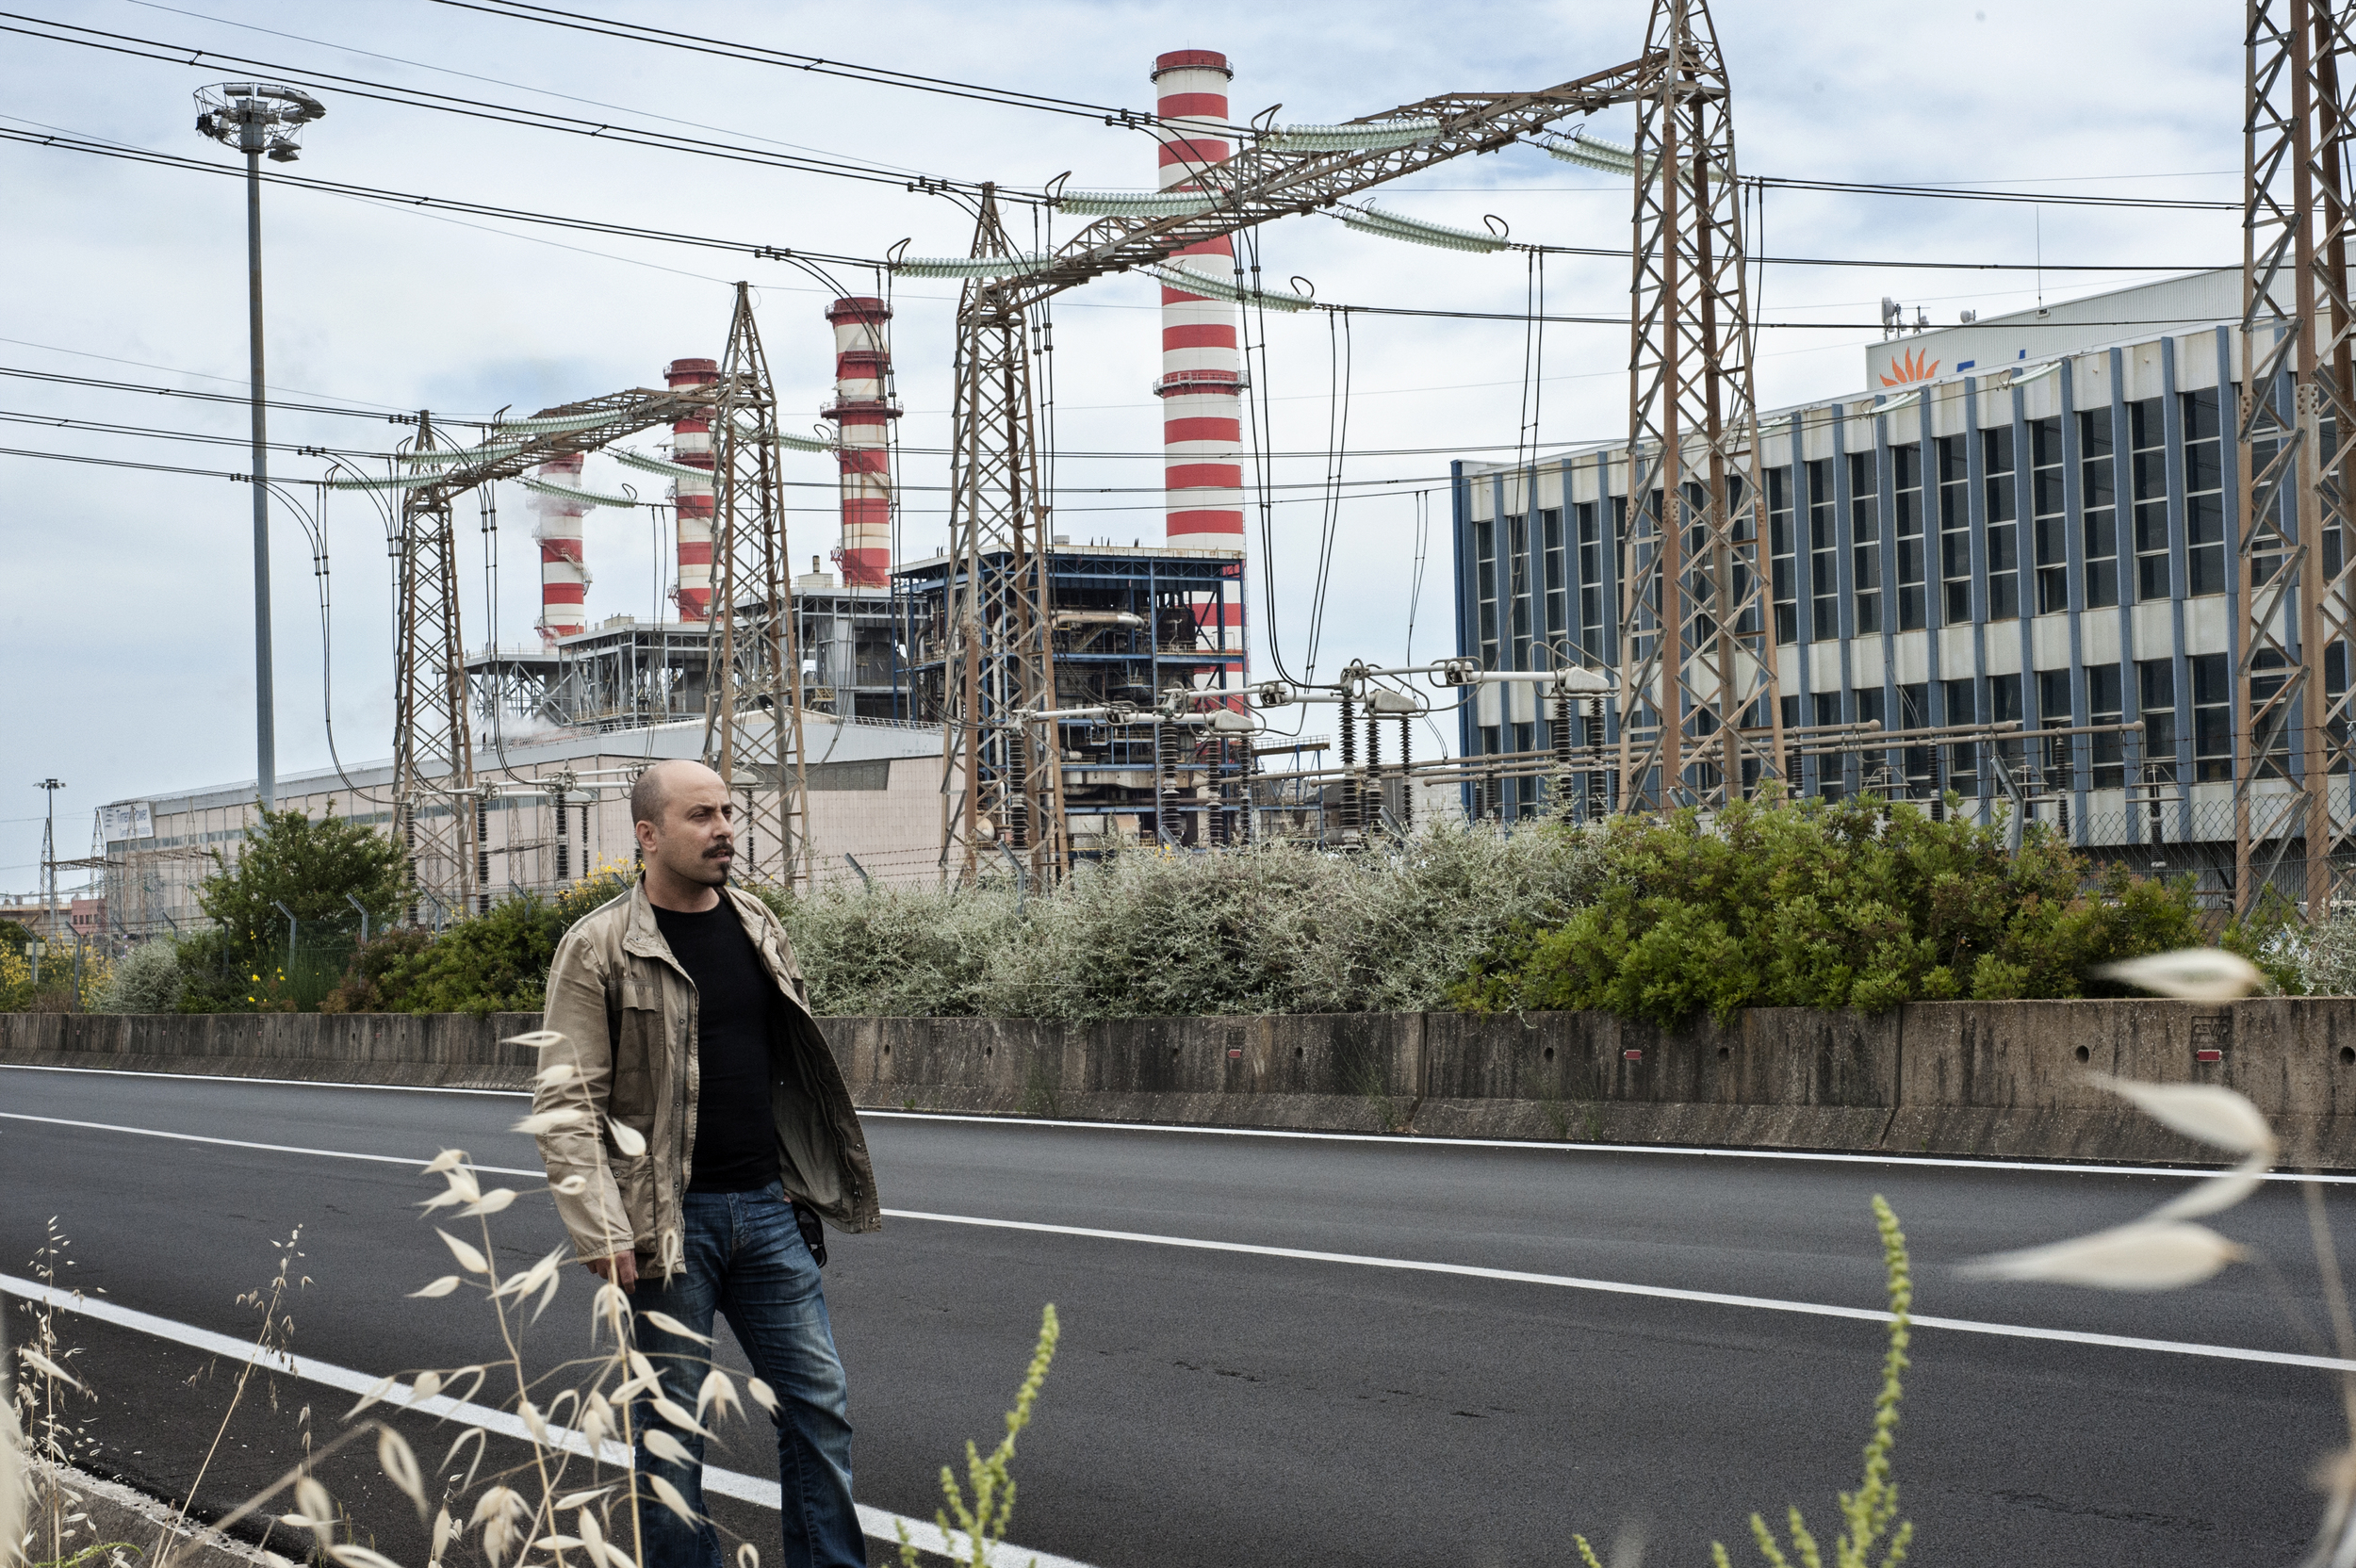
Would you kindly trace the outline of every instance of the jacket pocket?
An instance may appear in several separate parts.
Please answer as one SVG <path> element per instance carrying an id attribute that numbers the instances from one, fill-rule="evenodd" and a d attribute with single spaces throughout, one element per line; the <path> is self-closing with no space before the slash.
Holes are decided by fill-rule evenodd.
<path id="1" fill-rule="evenodd" d="M 631 1231 L 633 1250 L 644 1254 L 655 1252 L 654 1187 L 653 1155 L 608 1155 L 620 1196 L 623 1212 Z"/>

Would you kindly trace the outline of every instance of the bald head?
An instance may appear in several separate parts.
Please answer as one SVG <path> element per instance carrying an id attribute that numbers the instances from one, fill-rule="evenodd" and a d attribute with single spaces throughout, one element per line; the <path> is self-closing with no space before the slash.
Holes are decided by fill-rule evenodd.
<path id="1" fill-rule="evenodd" d="M 633 823 L 649 823 L 662 827 L 665 808 L 681 787 L 696 782 L 726 792 L 718 774 L 702 762 L 676 758 L 657 762 L 641 774 L 631 789 L 630 802 Z"/>
<path id="2" fill-rule="evenodd" d="M 640 776 L 631 792 L 633 828 L 645 871 L 646 894 L 660 907 L 691 912 L 711 908 L 717 901 L 717 888 L 726 882 L 733 858 L 733 808 L 726 783 L 713 770 L 695 760 L 672 760 L 657 763 Z"/>

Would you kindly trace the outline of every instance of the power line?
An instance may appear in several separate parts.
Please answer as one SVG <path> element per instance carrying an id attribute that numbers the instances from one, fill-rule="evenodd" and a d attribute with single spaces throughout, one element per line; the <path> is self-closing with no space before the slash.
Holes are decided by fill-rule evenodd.
<path id="1" fill-rule="evenodd" d="M 652 129 L 451 95 L 88 27 L 44 18 L 0 11 L 0 32 L 186 66 L 207 60 L 309 82 L 334 84 L 336 90 L 353 97 L 625 144 L 923 190 L 979 190 L 978 183 L 948 180 L 805 155 L 776 152 Z M 34 27 L 58 29 L 62 32 L 39 32 Z"/>
<path id="2" fill-rule="evenodd" d="M 644 108 L 631 106 L 389 54 L 163 4 L 158 0 L 128 0 L 142 8 L 189 18 L 410 67 L 437 74 L 524 91 L 537 97 L 638 115 L 659 122 L 742 139 L 828 159 L 868 166 L 912 176 L 922 172 L 878 159 L 860 158 L 818 147 Z"/>
<path id="3" fill-rule="evenodd" d="M 152 384 L 0 366 L 0 376 L 103 390 L 119 391 L 204 402 L 228 403 L 242 408 L 250 406 L 250 399 L 241 395 L 189 390 Z M 368 419 L 376 423 L 414 423 L 415 414 L 392 414 L 368 409 L 287 401 L 267 399 L 265 407 L 277 411 L 329 415 Z M 469 424 L 489 422 L 446 419 L 437 414 L 437 423 Z M 59 352 L 78 353 L 82 351 L 53 350 Z M 194 375 L 200 372 L 174 372 Z"/>
<path id="4" fill-rule="evenodd" d="M 249 438 L 168 430 L 0 409 L 0 421 L 108 434 L 114 434 L 225 446 L 250 449 Z M 305 456 L 353 458 L 374 461 L 391 458 L 392 454 L 384 451 L 333 448 L 283 442 L 268 442 L 268 449 Z"/>
<path id="5" fill-rule="evenodd" d="M 744 253 L 758 259 L 796 263 L 804 261 L 889 270 L 889 264 L 877 259 L 814 252 L 526 210 L 266 172 L 259 178 L 269 182 L 381 204 L 499 219 L 513 221 Z M 0 140 L 232 177 L 242 177 L 243 171 L 189 157 L 105 142 L 60 131 L 37 134 L 0 127 Z M 1536 318 L 1551 324 L 1625 326 L 1626 314 L 1550 315 L 1533 318 L 1524 312 L 1492 312 L 1319 302 L 1312 308 L 1366 315 L 1526 322 Z M 1756 323 L 1761 329 L 1813 330 L 1879 330 L 1885 323 L 1876 321 L 1787 321 Z M 2132 326 L 2170 324 L 2178 318 L 2033 324 L 2061 326 Z"/>
<path id="6" fill-rule="evenodd" d="M 1963 190 L 1931 186 L 1876 182 L 1856 182 L 1745 175 L 1746 182 L 1773 188 L 1952 200 L 2137 209 L 2178 210 L 2243 211 L 2240 202 L 2086 195 L 2064 195 L 2021 191 Z"/>
<path id="7" fill-rule="evenodd" d="M 391 204 L 454 212 L 567 229 L 746 253 L 758 259 L 792 261 L 797 258 L 859 268 L 883 268 L 878 260 L 706 237 L 595 220 L 537 213 L 486 204 L 404 192 L 265 172 L 258 176 L 265 182 Z M 37 134 L 0 127 L 0 140 L 244 179 L 244 170 L 188 157 L 104 142 L 63 132 Z"/>
<path id="8" fill-rule="evenodd" d="M 1137 128 L 1161 124 L 1160 117 L 1142 111 L 863 65 L 642 24 L 583 15 L 557 8 L 511 0 L 486 5 L 474 0 L 434 0 L 437 4 L 619 40 L 820 74 L 1093 120 Z"/>

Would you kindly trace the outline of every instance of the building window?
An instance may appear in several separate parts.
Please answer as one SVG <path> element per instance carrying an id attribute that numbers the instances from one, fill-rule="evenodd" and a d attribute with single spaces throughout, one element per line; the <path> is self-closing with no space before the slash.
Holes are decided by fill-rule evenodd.
<path id="1" fill-rule="evenodd" d="M 2137 662 L 2139 710 L 2143 725 L 2141 751 L 2148 769 L 2155 764 L 2161 771 L 2158 777 L 2173 778 L 2177 739 L 2174 670 L 2172 658 Z"/>
<path id="2" fill-rule="evenodd" d="M 2233 780 L 2232 677 L 2228 654 L 2195 655 L 2189 661 L 2192 677 L 2195 779 L 2203 782 Z"/>
<path id="3" fill-rule="evenodd" d="M 1529 579 L 1529 524 L 1527 515 L 1515 514 L 1505 517 L 1509 562 L 1508 580 L 1512 639 L 1512 669 L 1522 670 L 1532 668 L 1530 660 L 1532 621 L 1531 585 Z"/>
<path id="4" fill-rule="evenodd" d="M 1828 460 L 1815 460 L 1807 465 L 1808 491 L 1810 584 L 1813 640 L 1831 641 L 1839 636 L 1836 505 L 1832 463 Z"/>
<path id="5" fill-rule="evenodd" d="M 2165 600 L 2170 596 L 2169 541 L 2166 460 L 2161 399 L 2149 399 L 2130 404 L 2131 474 L 2136 598 L 2140 601 Z"/>
<path id="6" fill-rule="evenodd" d="M 2019 723 L 2024 719 L 2022 678 L 2017 674 L 1989 676 L 1988 682 L 1988 709 L 1987 719 L 1989 724 Z M 2019 740 L 1994 742 L 1994 753 L 1999 766 L 2010 769 L 2018 779 L 2025 764 L 2026 742 Z"/>
<path id="7" fill-rule="evenodd" d="M 1600 537 L 1597 503 L 1581 503 L 1575 508 L 1579 550 L 1582 641 L 1591 661 L 1603 661 L 1607 636 L 1604 605 L 1603 545 Z"/>
<path id="8" fill-rule="evenodd" d="M 1768 502 L 1771 565 L 1771 584 L 1775 643 L 1780 645 L 1798 643 L 1796 610 L 1796 547 L 1790 467 L 1769 468 L 1765 476 Z"/>
<path id="9" fill-rule="evenodd" d="M 1867 793 L 1889 785 L 1888 752 L 1877 749 L 1845 754 L 1842 759 L 1844 768 L 1853 758 L 1859 768 L 1860 789 Z M 1853 693 L 1857 724 L 1877 726 L 1885 731 L 1889 728 L 1884 690 L 1878 686 L 1858 688 Z"/>
<path id="10" fill-rule="evenodd" d="M 2019 550 L 2013 432 L 2009 426 L 1982 431 L 1988 585 L 1988 619 L 1994 622 L 2014 619 L 2020 615 Z"/>
<path id="11" fill-rule="evenodd" d="M 1494 670 L 1500 667 L 1497 658 L 1497 639 L 1498 635 L 1494 524 L 1482 520 L 1474 524 L 1478 612 L 1479 655 L 1481 668 Z"/>
<path id="12" fill-rule="evenodd" d="M 1840 754 L 1821 754 L 1812 759 L 1819 779 L 1819 792 L 1826 800 L 1837 800 L 1841 796 L 1844 758 Z M 1843 723 L 1841 694 L 1837 693 L 1818 693 L 1812 694 L 1815 727 L 1831 730 Z"/>
<path id="13" fill-rule="evenodd" d="M 1545 589 L 1546 597 L 1546 641 L 1558 656 L 1549 662 L 1559 665 L 1569 662 L 1570 632 L 1565 545 L 1561 509 L 1542 510 Z"/>
<path id="14" fill-rule="evenodd" d="M 1972 618 L 1972 583 L 1968 495 L 1968 458 L 1965 436 L 1938 437 L 1935 448 L 1939 514 L 1940 563 L 1943 590 L 1942 625 L 1968 625 Z"/>
<path id="15" fill-rule="evenodd" d="M 2087 666 L 2086 671 L 2089 725 L 2119 725 L 2124 721 L 2122 668 L 2117 663 Z M 2093 772 L 2092 787 L 2097 790 L 2120 788 L 2124 785 L 2123 735 L 2118 730 L 2091 735 L 2089 750 Z"/>
<path id="16" fill-rule="evenodd" d="M 1970 797 L 1978 793 L 1977 762 L 1978 745 L 1974 743 L 1958 743 L 1947 746 L 1947 788 Z M 1975 724 L 1975 683 L 1971 678 L 1942 681 L 1946 724 L 1950 726 Z"/>
<path id="17" fill-rule="evenodd" d="M 2067 534 L 2064 498 L 2062 434 L 2058 416 L 2030 422 L 2034 556 L 2036 567 L 2037 614 L 2053 613 L 2068 610 Z"/>
<path id="18" fill-rule="evenodd" d="M 1852 559 L 1852 600 L 1855 616 L 1854 632 L 1861 636 L 1881 630 L 1881 551 L 1877 482 L 1873 452 L 1849 454 L 1850 505 L 1849 514 Z"/>
<path id="19" fill-rule="evenodd" d="M 1512 815 L 1517 818 L 1536 815 L 1540 780 L 1536 776 L 1526 776 L 1512 780 L 1511 785 L 1513 807 Z M 1517 724 L 1513 727 L 1513 741 L 1515 751 L 1527 755 L 1534 751 L 1536 746 L 1533 724 Z"/>
<path id="20" fill-rule="evenodd" d="M 2073 724 L 2070 670 L 2037 671 L 2038 727 L 2045 729 L 2069 727 Z M 2074 738 L 2066 737 L 2038 743 L 2037 764 L 2045 773 L 2047 789 L 2076 789 Z"/>
<path id="21" fill-rule="evenodd" d="M 2086 590 L 2085 605 L 2090 609 L 2119 604 L 2118 520 L 2116 502 L 2116 465 L 2111 411 L 2105 409 L 2080 413 L 2080 507 Z"/>
<path id="22" fill-rule="evenodd" d="M 1893 481 L 1894 527 L 1898 586 L 1898 629 L 1920 629 L 1926 626 L 1926 539 L 1922 448 L 1917 444 L 1890 448 Z"/>
<path id="23" fill-rule="evenodd" d="M 2225 504 L 2223 491 L 2218 393 L 2217 388 L 2180 394 L 2184 429 L 2185 507 L 2187 529 L 2188 595 L 2197 596 L 2225 593 Z"/>
<path id="24" fill-rule="evenodd" d="M 1936 748 L 1926 745 L 1916 745 L 1906 748 L 1901 755 L 1907 794 L 1911 797 L 1926 797 L 1936 794 Z M 1908 730 L 1930 727 L 1929 686 L 1926 682 L 1899 685 L 1900 720 L 1898 727 Z"/>

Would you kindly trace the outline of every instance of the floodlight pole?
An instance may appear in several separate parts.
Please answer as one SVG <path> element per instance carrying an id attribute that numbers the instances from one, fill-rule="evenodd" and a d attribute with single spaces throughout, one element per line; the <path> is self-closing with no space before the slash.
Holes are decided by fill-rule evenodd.
<path id="1" fill-rule="evenodd" d="M 291 162 L 298 157 L 301 127 L 325 114 L 324 105 L 301 89 L 261 82 L 222 83 L 198 91 L 197 131 L 242 153 L 246 161 L 250 362 L 251 454 L 254 543 L 257 798 L 263 811 L 275 808 L 274 702 L 270 578 L 270 547 L 259 162 L 266 153 L 275 161 Z"/>
<path id="2" fill-rule="evenodd" d="M 247 162 L 250 368 L 257 785 L 259 808 L 266 811 L 275 808 L 274 702 L 270 605 L 270 547 L 259 162 L 265 146 L 264 126 L 252 119 L 240 126 L 239 146 Z"/>

